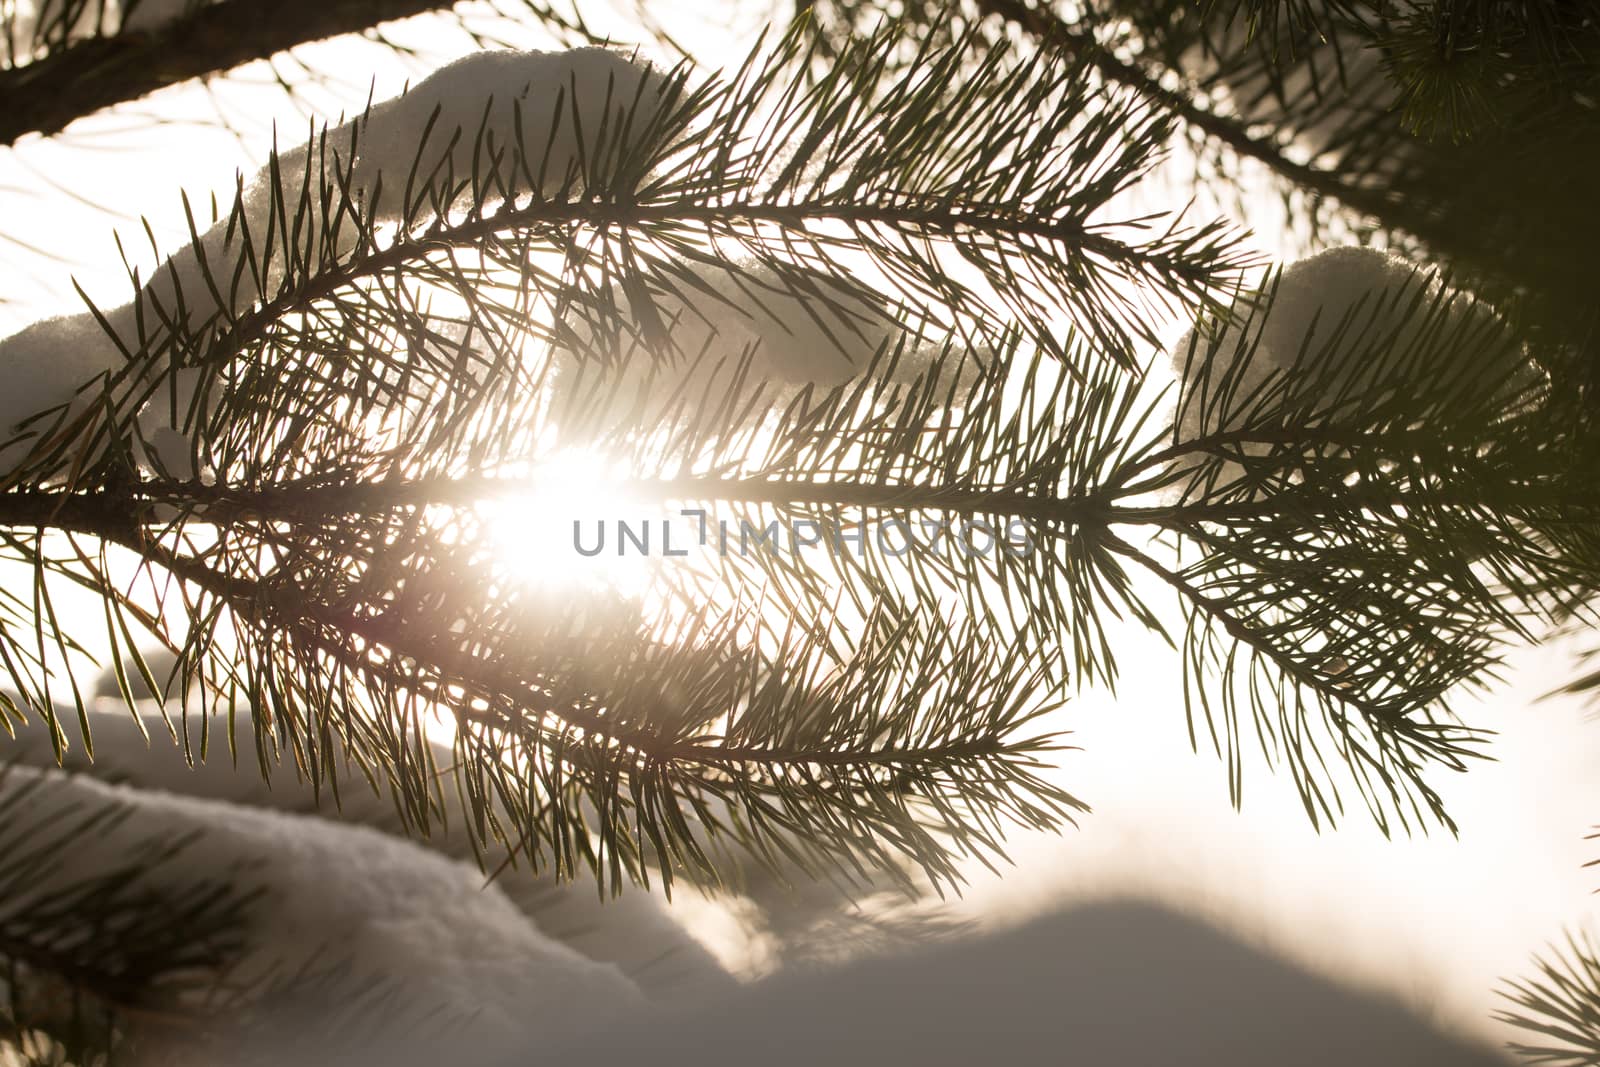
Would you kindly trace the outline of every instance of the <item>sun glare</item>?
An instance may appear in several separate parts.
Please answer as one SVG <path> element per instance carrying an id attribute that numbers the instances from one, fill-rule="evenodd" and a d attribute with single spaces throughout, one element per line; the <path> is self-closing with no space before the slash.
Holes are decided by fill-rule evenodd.
<path id="1" fill-rule="evenodd" d="M 574 594 L 604 586 L 626 595 L 637 595 L 645 587 L 653 560 L 649 553 L 620 551 L 610 534 L 620 523 L 635 526 L 654 521 L 660 507 L 626 491 L 627 472 L 622 464 L 594 449 L 567 448 L 556 452 L 531 467 L 528 489 L 479 504 L 499 560 L 516 581 Z M 596 548 L 604 531 L 604 545 Z"/>

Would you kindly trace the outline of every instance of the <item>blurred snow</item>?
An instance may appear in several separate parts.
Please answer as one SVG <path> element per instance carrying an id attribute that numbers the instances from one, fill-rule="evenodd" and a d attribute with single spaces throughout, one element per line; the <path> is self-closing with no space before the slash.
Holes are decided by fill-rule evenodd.
<path id="1" fill-rule="evenodd" d="M 808 1067 L 820 1063 L 896 1063 L 956 1067 L 978 1064 L 1190 1065 L 1194 1067 L 1505 1067 L 1506 1061 L 1480 1045 L 1443 1035 L 1389 1000 L 1316 977 L 1198 921 L 1147 903 L 1111 900 L 1036 919 L 1018 928 L 810 973 L 780 975 L 689 1013 L 653 1013 L 589 1042 L 558 1047 L 553 1058 L 611 1065 L 646 1061 L 666 1067 L 732 1067 L 750 1063 L 755 1049 L 762 1067 Z"/>
<path id="2" fill-rule="evenodd" d="M 441 1055 L 454 1027 L 468 1026 L 478 1047 L 502 1052 L 589 1029 L 641 1009 L 645 999 L 615 966 L 593 962 L 545 934 L 473 869 L 383 833 L 317 818 L 109 784 L 78 775 L 13 768 L 0 778 L 0 800 L 9 820 L 42 826 L 110 808 L 120 819 L 100 829 L 91 848 L 66 848 L 60 861 L 0 905 L 8 914 L 26 914 L 63 890 L 139 864 L 157 846 L 183 838 L 189 845 L 172 861 L 145 865 L 139 892 L 176 902 L 205 882 L 217 879 L 248 900 L 242 944 L 225 977 L 248 996 L 300 976 L 319 976 L 315 1004 L 267 996 L 255 1003 L 261 1033 L 280 1032 L 287 1043 L 323 1033 L 376 986 L 401 1010 L 437 1012 L 426 1027 L 405 1027 L 408 1046 L 434 1042 Z M 182 1031 L 155 1034 L 156 1048 L 143 1050 L 148 1063 L 209 1062 L 189 1048 Z"/>
<path id="3" fill-rule="evenodd" d="M 447 783 L 438 796 L 445 807 L 426 838 L 412 838 L 387 787 L 375 791 L 336 745 L 328 757 L 340 777 L 339 796 L 315 792 L 288 756 L 267 758 L 272 777 L 265 781 L 259 772 L 252 724 L 247 714 L 237 718 L 231 746 L 226 718 L 173 713 L 172 722 L 183 742 L 172 737 L 167 718 L 151 703 L 136 720 L 117 700 L 90 715 L 96 756 L 91 761 L 78 741 L 69 741 L 64 767 L 144 793 L 188 798 L 219 812 L 254 809 L 304 818 L 298 825 L 333 825 L 374 830 L 406 842 L 407 848 L 472 868 L 477 887 L 485 883 L 484 871 L 496 872 L 493 897 L 508 901 L 540 930 L 586 958 L 615 966 L 654 998 L 672 1001 L 702 997 L 731 983 L 727 973 L 670 911 L 657 893 L 639 889 L 610 899 L 589 876 L 566 882 L 529 872 L 523 860 L 508 866 L 505 845 L 487 844 L 479 862 L 466 830 L 471 816 L 457 791 Z M 35 715 L 4 748 L 6 759 L 40 770 L 55 767 L 54 749 L 41 718 Z M 433 758 L 439 767 L 449 767 L 454 757 L 448 746 L 435 744 Z M 160 683 L 169 668 L 153 660 L 151 668 Z M 74 712 L 64 707 L 57 712 L 70 722 Z"/>

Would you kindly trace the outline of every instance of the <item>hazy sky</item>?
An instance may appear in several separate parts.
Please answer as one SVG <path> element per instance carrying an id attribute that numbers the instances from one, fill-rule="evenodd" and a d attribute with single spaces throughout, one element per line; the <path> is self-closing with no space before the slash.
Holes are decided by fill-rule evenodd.
<path id="1" fill-rule="evenodd" d="M 1519 651 L 1511 658 L 1505 683 L 1484 697 L 1463 696 L 1457 706 L 1465 721 L 1501 732 L 1490 751 L 1499 759 L 1441 784 L 1462 836 L 1386 842 L 1357 809 L 1337 833 L 1314 834 L 1289 780 L 1250 769 L 1243 813 L 1230 809 L 1221 761 L 1189 749 L 1175 654 L 1150 635 L 1130 630 L 1119 647 L 1127 673 L 1116 697 L 1095 691 L 1074 699 L 1062 715 L 1083 751 L 1063 754 L 1061 778 L 1096 808 L 1079 829 L 1052 839 L 1016 839 L 1017 867 L 998 880 L 977 871 L 965 907 L 997 921 L 1018 919 L 1063 897 L 1134 888 L 1218 919 L 1318 966 L 1398 992 L 1441 1019 L 1487 1032 L 1492 988 L 1501 977 L 1526 973 L 1528 955 L 1592 915 L 1600 874 L 1581 869 L 1600 849 L 1582 838 L 1592 822 L 1600 822 L 1600 788 L 1590 770 L 1600 762 L 1600 730 L 1577 701 L 1535 699 L 1571 675 L 1570 650 L 1557 645 Z M 259 167 L 275 119 L 290 140 L 304 134 L 306 118 L 280 92 L 259 87 L 265 67 L 257 63 L 237 80 L 209 91 L 187 86 L 77 125 L 63 138 L 0 150 L 0 195 L 7 206 L 0 231 L 66 259 L 65 263 L 0 242 L 10 304 L 0 305 L 0 334 L 47 313 L 79 310 L 67 278 L 74 272 L 92 294 L 119 302 L 128 295 L 111 232 L 119 227 L 136 262 L 155 262 L 132 216 L 144 213 L 170 250 L 181 236 L 180 186 L 198 203 L 231 195 L 234 171 Z M 372 44 L 333 43 L 303 50 L 316 67 L 340 72 L 339 82 L 309 94 L 327 117 L 363 106 L 370 84 L 379 99 L 395 94 L 416 71 Z M 727 56 L 738 26 L 676 28 L 707 55 Z M 408 38 L 427 42 L 441 60 L 467 47 L 432 24 Z M 226 114 L 247 124 L 242 139 L 207 125 L 219 103 Z M 1263 251 L 1278 252 L 1279 234 L 1257 233 L 1253 240 Z"/>

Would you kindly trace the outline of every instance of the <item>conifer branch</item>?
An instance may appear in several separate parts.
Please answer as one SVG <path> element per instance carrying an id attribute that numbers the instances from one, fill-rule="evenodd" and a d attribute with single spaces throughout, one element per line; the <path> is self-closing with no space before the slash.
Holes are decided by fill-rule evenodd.
<path id="1" fill-rule="evenodd" d="M 1529 1062 L 1564 1067 L 1586 1067 L 1600 1059 L 1600 953 L 1591 934 L 1573 931 L 1568 933 L 1564 945 L 1552 945 L 1547 952 L 1534 958 L 1537 976 L 1508 980 L 1496 992 L 1507 1004 L 1495 1012 L 1495 1019 L 1519 1028 L 1526 1037 L 1509 1043 L 1512 1051 Z"/>
<path id="2" fill-rule="evenodd" d="M 7 554 L 35 569 L 28 638 L 0 629 L 0 650 L 26 703 L 53 714 L 46 652 L 71 642 L 50 612 L 50 584 L 63 578 L 101 593 L 114 644 L 145 628 L 181 655 L 186 691 L 208 710 L 255 707 L 258 745 L 281 744 L 336 790 L 330 735 L 395 796 L 410 828 L 426 833 L 442 784 L 418 723 L 434 707 L 455 719 L 457 786 L 473 807 L 475 841 L 516 840 L 532 862 L 617 880 L 717 875 L 711 836 L 758 857 L 801 848 L 816 871 L 916 861 L 936 881 L 955 879 L 957 853 L 998 854 L 1004 820 L 1055 827 L 1082 805 L 1038 773 L 1052 738 L 1027 733 L 1063 686 L 1116 679 L 1110 619 L 1167 630 L 1135 577 L 1146 571 L 1186 602 L 1186 695 L 1237 775 L 1243 728 L 1278 746 L 1319 824 L 1342 810 L 1316 740 L 1336 746 L 1379 825 L 1448 820 L 1427 772 L 1462 767 L 1476 734 L 1450 719 L 1449 695 L 1491 677 L 1503 645 L 1549 614 L 1562 586 L 1600 570 L 1591 488 L 1572 476 L 1586 441 L 1502 321 L 1422 283 L 1378 295 L 1323 333 L 1275 342 L 1293 366 L 1256 366 L 1270 292 L 1224 316 L 1219 301 L 1242 264 L 1225 229 L 1099 219 L 1110 197 L 1146 172 L 1169 130 L 1149 103 L 1101 93 L 1089 68 L 1050 49 L 1019 57 L 969 33 L 910 75 L 886 62 L 908 43 L 892 29 L 851 44 L 828 73 L 804 83 L 814 53 L 795 35 L 722 81 L 657 76 L 598 51 L 563 58 L 546 106 L 472 106 L 454 130 L 423 106 L 399 134 L 391 107 L 273 159 L 264 177 L 119 309 L 93 314 L 108 371 L 23 424 L 0 511 Z M 723 553 L 655 573 L 659 619 L 626 604 L 546 604 L 494 555 L 488 499 L 540 506 L 538 466 L 557 442 L 597 450 L 637 500 L 701 506 L 736 524 L 912 522 L 1027 531 L 1029 551 L 952 552 L 948 539 L 806 563 L 779 553 Z M 1122 281 L 1186 305 L 1200 320 L 1171 419 L 1129 352 L 1154 326 Z M 106 574 L 111 546 L 137 554 L 147 581 L 186 610 L 183 634 Z M 1133 544 L 1124 527 L 1152 529 L 1199 555 L 1174 565 Z M 152 458 L 148 409 L 166 405 L 184 454 Z M 784 365 L 770 353 L 820 310 L 839 316 Z M 747 342 L 694 323 L 768 323 Z M 363 154 L 364 137 L 405 142 L 402 156 Z M 862 261 L 894 295 L 862 297 Z"/>
<path id="3" fill-rule="evenodd" d="M 980 11 L 1026 31 L 1044 47 L 1057 48 L 1082 58 L 1111 83 L 1127 86 L 1243 158 L 1255 160 L 1295 184 L 1338 201 L 1373 217 L 1387 218 L 1395 208 L 1380 190 L 1365 189 L 1347 184 L 1336 174 L 1291 160 L 1273 137 L 1252 133 L 1240 122 L 1199 105 L 1188 93 L 1162 86 L 1156 77 L 1110 52 L 1090 35 L 1052 11 L 1025 0 L 975 0 Z"/>
<path id="4" fill-rule="evenodd" d="M 980 11 L 1023 29 L 1045 47 L 1059 48 L 1086 61 L 1109 82 L 1126 86 L 1241 158 L 1256 161 L 1293 186 L 1334 201 L 1393 230 L 1408 233 L 1444 250 L 1453 247 L 1450 233 L 1413 211 L 1382 185 L 1356 183 L 1338 172 L 1295 160 L 1285 153 L 1277 136 L 1253 132 L 1241 120 L 1221 114 L 1197 102 L 1188 92 L 1163 86 L 1156 75 L 1106 49 L 1092 35 L 1030 0 L 975 0 Z"/>

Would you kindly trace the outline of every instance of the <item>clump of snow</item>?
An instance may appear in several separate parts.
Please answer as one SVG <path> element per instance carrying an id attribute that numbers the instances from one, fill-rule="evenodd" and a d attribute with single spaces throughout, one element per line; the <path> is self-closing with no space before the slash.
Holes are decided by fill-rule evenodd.
<path id="1" fill-rule="evenodd" d="M 204 408 L 200 394 L 203 381 L 202 370 L 191 367 L 173 372 L 168 379 L 160 382 L 138 415 L 139 445 L 135 452 L 142 465 L 167 478 L 186 481 L 197 477 L 209 483 L 215 478 L 211 468 L 203 463 L 197 466 L 194 459 L 195 432 L 203 426 Z"/>
<path id="2" fill-rule="evenodd" d="M 85 418 L 100 403 L 106 382 L 127 366 L 126 356 L 91 313 L 46 319 L 0 341 L 0 380 L 8 384 L 0 398 L 0 477 L 17 469 L 37 450 L 46 447 Z M 139 438 L 133 452 L 142 465 L 179 480 L 211 477 L 209 467 L 193 464 L 190 434 L 186 431 L 202 374 L 197 368 L 186 368 L 159 383 L 135 416 Z M 128 335 L 133 334 L 131 309 L 118 309 L 109 320 L 129 326 Z"/>
<path id="3" fill-rule="evenodd" d="M 475 154 L 479 160 L 478 173 L 520 193 L 535 185 L 544 196 L 570 187 L 581 192 L 587 178 L 603 175 L 618 151 L 636 150 L 658 127 L 668 80 L 647 63 L 604 48 L 591 47 L 561 52 L 488 51 L 472 54 L 435 72 L 404 95 L 374 107 L 368 115 L 342 127 L 340 133 L 353 129 L 359 137 L 353 186 L 369 199 L 381 182 L 386 191 L 378 210 L 383 218 L 399 218 L 405 183 L 414 166 L 419 180 L 438 172 L 463 182 L 472 174 Z"/>
<path id="4" fill-rule="evenodd" d="M 1211 339 L 1191 328 L 1171 353 L 1187 397 L 1179 413 L 1180 439 L 1187 440 L 1239 427 L 1254 409 L 1256 390 L 1307 370 L 1300 353 L 1313 360 L 1336 344 L 1352 352 L 1371 352 L 1372 360 L 1345 359 L 1317 369 L 1324 402 L 1348 409 L 1366 399 L 1393 394 L 1397 365 L 1423 389 L 1458 358 L 1455 348 L 1444 342 L 1511 344 L 1497 329 L 1493 310 L 1461 293 L 1444 293 L 1436 277 L 1382 251 L 1362 246 L 1328 249 L 1286 268 L 1268 305 L 1264 289 L 1248 293 L 1239 302 L 1236 315 L 1226 323 L 1202 322 L 1207 332 L 1217 331 L 1216 355 L 1206 388 L 1214 394 L 1228 369 L 1232 395 L 1220 417 L 1214 398 L 1207 397 L 1206 413 L 1199 402 L 1200 374 Z M 1508 400 L 1539 381 L 1538 368 L 1529 360 L 1521 377 L 1506 386 Z M 1304 398 L 1305 390 L 1291 379 L 1288 390 L 1296 402 Z M 1249 351 L 1247 364 L 1230 364 L 1242 346 Z M 1386 357 L 1403 352 L 1406 363 Z M 1247 326 L 1244 313 L 1254 311 Z"/>
<path id="5" fill-rule="evenodd" d="M 441 68 L 408 91 L 306 143 L 279 153 L 276 181 L 267 167 L 244 190 L 240 214 L 258 249 L 279 208 L 286 205 L 291 225 L 312 233 L 337 228 L 337 258 L 354 250 L 357 226 L 348 218 L 326 216 L 319 189 L 339 190 L 348 170 L 349 194 L 369 222 L 396 223 L 412 207 L 403 203 L 409 181 L 414 202 L 429 187 L 452 190 L 476 178 L 490 204 L 500 194 L 518 195 L 530 191 L 529 167 L 542 195 L 583 188 L 583 170 L 601 174 L 601 162 L 620 148 L 637 150 L 663 108 L 667 79 L 650 65 L 602 48 L 593 47 L 561 52 L 482 51 Z M 145 288 L 144 298 L 176 317 L 181 292 L 191 326 L 215 310 L 201 261 L 220 279 L 242 252 L 242 240 L 224 219 L 170 259 Z M 268 264 L 261 285 L 243 285 L 229 311 L 238 314 L 258 299 L 271 299 L 285 276 L 280 253 Z M 424 198 L 416 219 L 427 221 L 432 200 Z M 309 202 L 299 204 L 300 190 L 309 183 Z"/>
<path id="6" fill-rule="evenodd" d="M 1309 348 L 1332 334 L 1347 316 L 1355 314 L 1359 303 L 1367 313 L 1382 308 L 1373 326 L 1381 332 L 1400 326 L 1407 309 L 1393 299 L 1403 291 L 1416 288 L 1422 276 L 1415 266 L 1374 247 L 1353 246 L 1330 248 L 1290 265 L 1283 273 L 1270 310 L 1261 323 L 1261 341 L 1268 353 L 1268 361 L 1286 368 L 1304 342 Z"/>
<path id="7" fill-rule="evenodd" d="M 836 385 L 864 369 L 877 349 L 891 339 L 895 327 L 883 300 L 865 286 L 851 285 L 817 272 L 787 272 L 781 276 L 767 265 L 735 264 L 729 267 L 705 266 L 696 269 L 694 279 L 673 285 L 675 292 L 652 294 L 650 311 L 665 330 L 669 353 L 684 363 L 737 362 L 746 351 L 753 350 L 757 371 L 772 379 L 793 384 Z M 580 315 L 568 314 L 572 334 L 565 354 L 579 360 L 623 355 L 631 365 L 647 361 L 647 352 L 607 353 L 603 323 L 598 331 Z M 624 292 L 611 294 L 619 315 L 644 333 L 641 311 L 633 310 Z"/>
<path id="8" fill-rule="evenodd" d="M 82 416 L 99 398 L 101 381 L 124 366 L 125 359 L 91 314 L 44 319 L 0 342 L 0 402 L 0 477 L 16 469 L 26 456 L 64 425 Z"/>
<path id="9" fill-rule="evenodd" d="M 605 434 L 656 425 L 655 403 L 676 395 L 693 403 L 728 392 L 748 359 L 746 388 L 762 384 L 779 397 L 809 385 L 825 391 L 863 374 L 881 351 L 891 355 L 902 340 L 913 342 L 895 367 L 895 378 L 902 381 L 927 368 L 929 347 L 915 342 L 915 328 L 902 323 L 896 305 L 865 283 L 790 264 L 780 270 L 763 263 L 737 262 L 726 265 L 697 264 L 690 279 L 674 279 L 669 291 L 651 293 L 649 310 L 634 308 L 619 285 L 604 297 L 607 309 L 574 306 L 565 313 L 563 337 L 555 352 L 557 400 L 570 401 L 578 395 L 581 426 Z M 612 308 L 623 329 L 613 336 Z"/>
<path id="10" fill-rule="evenodd" d="M 402 195 L 415 168 L 417 186 L 447 181 L 452 189 L 471 178 L 475 158 L 490 201 L 498 192 L 556 194 L 603 173 L 619 149 L 637 149 L 663 108 L 668 79 L 648 65 L 602 48 L 586 48 L 564 52 L 483 51 L 463 58 L 430 75 L 410 91 L 329 132 L 325 147 L 301 146 L 280 154 L 276 190 L 266 167 L 243 193 L 241 215 L 258 251 L 284 196 L 292 225 L 301 188 L 309 179 L 310 197 L 299 225 L 307 232 L 335 231 L 334 258 L 342 258 L 355 249 L 356 227 L 348 218 L 327 219 L 319 189 L 337 186 L 348 167 L 352 195 L 371 221 L 394 224 L 406 213 Z M 0 342 L 0 372 L 9 387 L 0 404 L 0 475 L 14 470 L 58 418 L 22 431 L 20 423 L 47 409 L 62 408 L 71 420 L 97 401 L 99 376 L 120 370 L 125 362 L 116 340 L 131 352 L 169 333 L 184 336 L 220 312 L 226 319 L 274 296 L 286 277 L 282 235 L 257 284 L 247 271 L 238 287 L 228 284 L 244 248 L 239 226 L 224 219 L 158 268 L 134 302 L 104 313 L 111 336 L 91 313 L 40 322 Z M 140 416 L 140 427 L 157 464 L 178 478 L 197 475 L 182 435 L 188 411 L 174 412 L 164 387 L 151 399 L 158 409 Z M 175 8 L 173 0 L 151 0 L 148 18 Z M 191 399 L 196 379 L 191 375 L 178 389 Z M 212 281 L 226 306 L 219 308 Z"/>
<path id="11" fill-rule="evenodd" d="M 1210 375 L 1213 391 L 1240 346 L 1254 344 L 1248 363 L 1238 369 L 1233 417 L 1203 425 L 1199 403 L 1186 404 L 1181 412 L 1180 431 L 1185 439 L 1238 426 L 1250 396 L 1270 378 L 1277 378 L 1292 369 L 1303 344 L 1313 349 L 1319 337 L 1325 338 L 1356 312 L 1358 304 L 1370 313 L 1377 303 L 1415 284 L 1415 273 L 1409 265 L 1378 250 L 1361 247 L 1341 247 L 1326 250 L 1289 266 L 1282 273 L 1270 304 L 1259 310 L 1268 293 L 1261 288 L 1243 295 L 1215 341 L 1201 330 L 1216 330 L 1216 321 L 1207 319 L 1184 335 L 1171 354 L 1176 371 L 1185 377 L 1185 390 L 1198 389 L 1200 365 L 1214 342 L 1218 364 Z M 1399 324 L 1400 308 L 1392 308 L 1378 328 Z M 1243 320 L 1250 315 L 1248 334 Z"/>
<path id="12" fill-rule="evenodd" d="M 0 806 L 15 825 L 39 825 L 103 811 L 118 811 L 120 819 L 96 834 L 92 846 L 64 849 L 59 863 L 3 902 L 9 913 L 23 915 L 67 886 L 109 874 L 149 857 L 151 842 L 190 841 L 174 861 L 150 865 L 140 891 L 179 896 L 209 881 L 221 881 L 247 900 L 241 952 L 226 976 L 231 985 L 249 992 L 301 973 L 336 976 L 315 1006 L 291 997 L 292 1010 L 267 1000 L 258 1011 L 293 1010 L 293 1017 L 259 1020 L 266 1030 L 292 1035 L 328 1028 L 376 982 L 406 1008 L 440 1013 L 429 1022 L 435 1035 L 468 1021 L 477 1046 L 506 1051 L 592 1028 L 635 1012 L 645 1003 L 635 987 L 614 967 L 590 961 L 544 934 L 473 869 L 379 832 L 319 819 L 107 784 L 76 775 L 15 767 L 0 779 Z M 186 1038 L 181 1035 L 150 1062 L 184 1062 Z M 307 1009 L 327 1011 L 327 1019 L 305 1018 Z"/>

